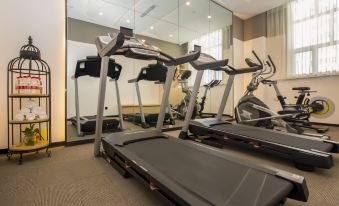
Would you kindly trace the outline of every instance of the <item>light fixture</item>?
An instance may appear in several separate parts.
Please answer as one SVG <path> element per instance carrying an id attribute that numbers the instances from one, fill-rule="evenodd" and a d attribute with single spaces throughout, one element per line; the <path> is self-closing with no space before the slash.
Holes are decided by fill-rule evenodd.
<path id="1" fill-rule="evenodd" d="M 150 29 L 153 30 L 154 28 L 154 26 L 150 26 Z"/>
<path id="2" fill-rule="evenodd" d="M 174 36 L 171 34 L 169 34 L 169 37 L 172 38 Z"/>
<path id="3" fill-rule="evenodd" d="M 210 15 L 208 15 L 207 18 L 210 19 L 213 17 Z"/>
<path id="4" fill-rule="evenodd" d="M 186 1 L 185 5 L 186 4 L 188 6 L 192 3 L 190 1 Z"/>
<path id="5" fill-rule="evenodd" d="M 103 14 L 103 12 L 99 12 L 99 15 L 102 16 Z"/>
<path id="6" fill-rule="evenodd" d="M 144 39 L 141 40 L 144 44 L 146 40 Z"/>
<path id="7" fill-rule="evenodd" d="M 128 23 L 130 23 L 130 20 L 128 19 L 125 21 Z"/>

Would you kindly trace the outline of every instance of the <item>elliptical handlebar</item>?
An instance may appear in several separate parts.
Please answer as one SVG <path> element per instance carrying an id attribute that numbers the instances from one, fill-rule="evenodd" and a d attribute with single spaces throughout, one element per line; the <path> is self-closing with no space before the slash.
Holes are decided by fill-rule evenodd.
<path id="1" fill-rule="evenodd" d="M 270 55 L 268 55 L 269 62 L 268 60 L 267 63 L 271 68 L 272 65 L 273 69 L 273 73 L 276 73 L 276 67 Z"/>
<path id="2" fill-rule="evenodd" d="M 261 66 L 263 66 L 263 63 L 262 62 L 254 50 L 252 50 L 252 52 L 255 57 Z"/>

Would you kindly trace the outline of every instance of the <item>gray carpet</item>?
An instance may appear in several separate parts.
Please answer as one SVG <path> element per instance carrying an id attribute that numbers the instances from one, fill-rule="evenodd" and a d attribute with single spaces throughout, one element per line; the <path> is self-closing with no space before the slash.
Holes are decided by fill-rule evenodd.
<path id="1" fill-rule="evenodd" d="M 18 166 L 16 161 L 7 161 L 5 156 L 0 156 L 0 206 L 10 206 L 23 205 L 27 206 L 74 205 L 113 205 L 144 206 L 162 205 L 162 202 L 158 199 L 148 190 L 132 178 L 125 179 L 101 158 L 93 158 L 93 144 L 84 145 L 71 147 L 61 147 L 52 149 L 52 157 L 48 159 L 42 151 L 37 155 L 26 156 L 23 165 Z M 294 168 L 290 162 L 263 154 L 248 152 L 232 147 L 221 150 L 224 153 L 261 164 L 269 165 L 305 176 L 310 192 L 309 203 L 300 203 L 292 200 L 288 200 L 286 205 L 293 206 L 305 205 L 318 206 L 332 206 L 339 205 L 339 155 L 334 155 L 335 165 L 331 170 L 323 170 L 319 169 L 312 173 L 300 171 Z M 339 128 L 331 128 L 330 134 L 334 137 L 338 137 L 333 139 L 339 140 L 339 133 Z M 177 132 L 170 132 L 170 134 L 177 134 Z"/>
<path id="2" fill-rule="evenodd" d="M 83 140 L 94 139 L 95 135 L 94 134 L 92 135 L 80 136 L 80 138 L 77 134 L 76 128 L 71 122 L 67 122 L 67 128 L 66 126 L 67 132 L 67 141 L 70 142 L 80 141 Z M 142 129 L 141 127 L 130 122 L 126 121 L 124 121 L 124 126 L 125 130 L 129 131 L 130 130 L 138 130 Z M 178 119 L 179 120 L 175 120 L 176 125 L 164 125 L 164 128 L 181 127 L 183 123 L 183 121 Z M 103 136 L 109 135 L 111 133 L 103 133 Z"/>

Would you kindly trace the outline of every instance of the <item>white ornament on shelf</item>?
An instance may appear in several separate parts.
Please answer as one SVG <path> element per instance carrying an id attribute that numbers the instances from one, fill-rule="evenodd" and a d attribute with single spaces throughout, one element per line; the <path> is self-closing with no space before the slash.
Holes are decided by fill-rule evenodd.
<path id="1" fill-rule="evenodd" d="M 28 120 L 30 121 L 35 120 L 36 115 L 32 113 L 30 113 L 26 115 L 27 120 Z"/>
<path id="2" fill-rule="evenodd" d="M 39 119 L 48 119 L 48 118 L 47 114 L 39 114 Z"/>
<path id="3" fill-rule="evenodd" d="M 26 107 L 29 109 L 34 109 L 32 108 L 37 107 L 36 103 L 34 101 L 30 100 L 26 103 L 26 104 L 25 108 Z"/>
<path id="4" fill-rule="evenodd" d="M 20 111 L 21 114 L 26 115 L 30 113 L 30 109 L 26 107 L 23 107 Z"/>
<path id="5" fill-rule="evenodd" d="M 21 121 L 25 120 L 25 116 L 23 114 L 19 113 L 15 116 L 15 120 Z"/>

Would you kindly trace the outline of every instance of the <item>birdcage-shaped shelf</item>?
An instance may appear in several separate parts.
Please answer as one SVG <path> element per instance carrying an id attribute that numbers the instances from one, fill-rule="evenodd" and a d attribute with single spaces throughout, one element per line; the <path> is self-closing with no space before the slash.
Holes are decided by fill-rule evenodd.
<path id="1" fill-rule="evenodd" d="M 9 62 L 7 70 L 7 94 L 8 100 L 7 104 L 8 118 L 8 152 L 7 156 L 9 160 L 15 154 L 20 154 L 19 163 L 20 165 L 22 162 L 24 153 L 30 153 L 35 152 L 37 153 L 41 150 L 46 150 L 47 157 L 50 157 L 51 153 L 49 149 L 51 142 L 51 86 L 50 67 L 45 61 L 41 59 L 41 54 L 39 49 L 33 45 L 33 41 L 30 36 L 28 39 L 28 44 L 21 47 L 19 57 L 13 59 Z"/>

